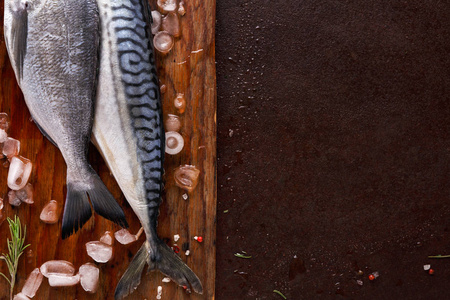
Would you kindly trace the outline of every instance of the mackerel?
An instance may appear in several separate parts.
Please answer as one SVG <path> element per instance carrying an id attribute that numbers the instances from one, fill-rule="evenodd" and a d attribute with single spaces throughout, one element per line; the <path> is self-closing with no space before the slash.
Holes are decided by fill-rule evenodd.
<path id="1" fill-rule="evenodd" d="M 190 292 L 190 286 L 195 292 L 202 293 L 202 286 L 197 276 L 158 236 L 156 230 L 163 187 L 163 172 L 165 137 L 162 119 L 162 112 L 158 80 L 154 58 L 151 29 L 151 13 L 147 0 L 97 0 L 100 12 L 101 28 L 101 45 L 100 66 L 95 119 L 93 130 L 93 141 L 104 158 L 127 200 L 143 226 L 146 236 L 146 241 L 137 253 L 119 282 L 114 297 L 120 299 L 133 292 L 140 282 L 140 278 L 145 264 L 148 264 L 150 270 L 159 270 L 178 284 L 186 287 Z"/>

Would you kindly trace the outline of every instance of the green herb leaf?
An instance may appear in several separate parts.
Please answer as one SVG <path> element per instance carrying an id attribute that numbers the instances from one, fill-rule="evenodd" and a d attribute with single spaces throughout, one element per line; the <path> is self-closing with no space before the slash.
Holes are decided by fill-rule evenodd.
<path id="1" fill-rule="evenodd" d="M 428 256 L 428 258 L 450 258 L 450 255 L 435 255 L 433 256 Z"/>
<path id="2" fill-rule="evenodd" d="M 13 222 L 8 216 L 7 220 L 10 228 L 11 240 L 7 239 L 7 242 L 9 254 L 1 254 L 0 259 L 6 262 L 11 279 L 8 279 L 4 274 L 0 272 L 0 274 L 7 280 L 10 285 L 10 299 L 12 300 L 13 291 L 14 289 L 16 276 L 20 257 L 23 253 L 26 248 L 31 245 L 22 246 L 24 245 L 26 231 L 26 227 L 25 225 L 22 233 L 22 227 L 19 219 L 16 215 Z"/>
<path id="3" fill-rule="evenodd" d="M 233 254 L 237 257 L 247 259 L 251 258 L 253 256 L 246 255 L 239 253 L 238 253 Z"/>
<path id="4" fill-rule="evenodd" d="M 287 299 L 286 296 L 284 296 L 281 292 L 277 290 L 273 290 L 273 292 L 279 295 L 284 299 Z"/>

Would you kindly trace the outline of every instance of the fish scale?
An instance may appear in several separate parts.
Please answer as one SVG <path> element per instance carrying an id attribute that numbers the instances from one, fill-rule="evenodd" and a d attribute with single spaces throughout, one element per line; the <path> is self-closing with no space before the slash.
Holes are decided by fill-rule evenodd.
<path id="1" fill-rule="evenodd" d="M 97 102 L 93 133 L 93 141 L 105 160 L 131 207 L 139 219 L 146 235 L 146 240 L 123 275 L 116 289 L 115 298 L 120 299 L 134 291 L 139 283 L 144 266 L 148 264 L 150 270 L 159 270 L 179 285 L 200 293 L 202 292 L 201 282 L 195 274 L 157 235 L 156 229 L 163 188 L 162 178 L 165 147 L 165 136 L 163 126 L 159 84 L 156 71 L 150 26 L 151 14 L 147 0 L 97 0 L 99 4 L 102 33 L 99 81 L 97 92 Z"/>
<path id="2" fill-rule="evenodd" d="M 152 207 L 158 207 L 161 200 L 160 194 L 162 190 L 162 171 L 163 163 L 161 153 L 163 132 L 162 127 L 160 97 L 155 65 L 152 51 L 149 51 L 149 45 L 152 45 L 151 40 L 146 35 L 143 18 L 143 7 L 137 2 L 131 2 L 126 6 L 124 1 L 112 1 L 111 6 L 114 13 L 112 24 L 118 37 L 127 30 L 134 33 L 118 40 L 117 46 L 121 71 L 123 75 L 122 80 L 127 98 L 134 100 L 127 103 L 133 123 L 138 149 L 138 157 L 141 162 L 148 161 L 142 164 L 148 205 Z M 150 81 L 142 82 L 139 77 L 143 74 L 151 74 Z M 149 163 L 148 156 L 154 157 Z M 151 210 L 150 215 L 156 214 Z M 149 143 L 152 148 L 148 149 Z"/>
<path id="3" fill-rule="evenodd" d="M 66 238 L 83 226 L 93 213 L 90 202 L 97 213 L 123 226 L 127 226 L 124 213 L 111 194 L 87 161 L 87 155 L 94 114 L 96 79 L 99 44 L 99 19 L 97 3 L 93 0 L 31 1 L 5 0 L 4 31 L 8 53 L 17 79 L 32 117 L 38 127 L 45 136 L 60 149 L 67 166 L 67 194 L 62 223 L 62 238 Z"/>

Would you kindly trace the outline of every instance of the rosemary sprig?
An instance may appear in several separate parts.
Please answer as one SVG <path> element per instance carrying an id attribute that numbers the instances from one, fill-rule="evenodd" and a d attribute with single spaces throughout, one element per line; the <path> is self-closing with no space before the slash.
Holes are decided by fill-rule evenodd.
<path id="1" fill-rule="evenodd" d="M 24 251 L 29 245 L 24 246 L 24 242 L 26 234 L 26 226 L 24 226 L 23 233 L 20 220 L 16 215 L 13 222 L 8 216 L 7 220 L 9 224 L 10 231 L 11 237 L 11 242 L 8 238 L 7 241 L 9 254 L 5 254 L 3 253 L 0 257 L 0 259 L 5 261 L 7 265 L 9 273 L 10 273 L 11 279 L 8 279 L 6 275 L 1 272 L 0 273 L 8 282 L 10 285 L 10 299 L 13 300 L 13 294 L 18 266 L 20 256 L 22 255 Z"/>

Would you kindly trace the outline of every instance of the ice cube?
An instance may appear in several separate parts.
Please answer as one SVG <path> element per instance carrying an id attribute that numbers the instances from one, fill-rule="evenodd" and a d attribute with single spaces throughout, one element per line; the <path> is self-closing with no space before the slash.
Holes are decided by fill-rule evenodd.
<path id="1" fill-rule="evenodd" d="M 7 140 L 8 136 L 8 135 L 5 130 L 1 129 L 0 130 L 0 143 L 4 143 Z"/>
<path id="2" fill-rule="evenodd" d="M 155 49 L 164 54 L 169 52 L 172 48 L 174 44 L 174 40 L 173 38 L 168 32 L 164 31 L 161 31 L 154 35 L 154 41 L 153 39 Z"/>
<path id="3" fill-rule="evenodd" d="M 99 241 L 93 241 L 86 243 L 87 254 L 97 262 L 104 263 L 108 262 L 111 259 L 113 251 L 112 247 Z"/>
<path id="4" fill-rule="evenodd" d="M 155 35 L 159 30 L 160 29 L 162 16 L 161 15 L 158 11 L 155 10 L 151 12 L 152 18 L 151 30 L 153 35 Z"/>
<path id="5" fill-rule="evenodd" d="M 430 264 L 427 264 L 423 266 L 424 270 L 426 271 L 430 270 L 431 266 Z"/>
<path id="6" fill-rule="evenodd" d="M 168 131 L 179 131 L 181 128 L 181 123 L 180 119 L 177 115 L 171 114 L 169 114 L 168 113 L 167 118 L 164 124 L 165 124 L 165 129 Z"/>
<path id="7" fill-rule="evenodd" d="M 7 181 L 8 187 L 14 190 L 19 190 L 25 187 L 29 179 L 32 169 L 32 165 L 31 161 L 25 158 L 19 156 L 15 156 L 11 158 L 11 163 L 9 168 Z"/>
<path id="8" fill-rule="evenodd" d="M 57 223 L 59 218 L 58 211 L 58 206 L 57 201 L 53 200 L 51 200 L 43 209 L 40 215 L 40 218 L 44 223 L 51 224 Z"/>
<path id="9" fill-rule="evenodd" d="M 171 281 L 172 280 L 168 277 L 164 277 L 162 280 L 162 282 L 167 283 Z"/>
<path id="10" fill-rule="evenodd" d="M 15 295 L 13 299 L 14 300 L 29 300 L 31 299 L 26 296 L 26 295 L 21 292 L 21 293 Z"/>
<path id="11" fill-rule="evenodd" d="M 122 244 L 126 245 L 131 243 L 137 240 L 135 235 L 131 234 L 127 229 L 122 229 L 114 233 L 114 235 L 117 241 Z"/>
<path id="12" fill-rule="evenodd" d="M 2 112 L 1 114 L 0 112 L 0 129 L 7 131 L 9 129 L 10 121 L 9 117 L 6 113 Z"/>
<path id="13" fill-rule="evenodd" d="M 200 172 L 195 166 L 189 165 L 182 165 L 184 166 L 180 166 L 175 169 L 174 174 L 175 183 L 177 186 L 186 190 L 191 193 L 195 188 L 197 186 Z"/>
<path id="14" fill-rule="evenodd" d="M 176 96 L 176 97 L 173 102 L 173 103 L 175 107 L 178 111 L 180 114 L 184 113 L 186 106 L 186 101 L 185 97 L 183 93 L 178 93 Z"/>
<path id="15" fill-rule="evenodd" d="M 74 276 L 55 275 L 51 275 L 48 277 L 49 285 L 53 287 L 73 286 L 79 283 L 80 281 L 80 276 L 81 275 L 77 274 Z"/>
<path id="16" fill-rule="evenodd" d="M 99 279 L 99 269 L 92 263 L 87 263 L 83 265 L 82 265 L 79 270 L 80 278 L 81 285 L 85 291 L 92 293 L 94 293 L 97 291 Z"/>
<path id="17" fill-rule="evenodd" d="M 42 282 L 43 278 L 43 276 L 38 267 L 31 272 L 26 281 L 22 289 L 22 293 L 31 298 L 33 298 L 34 297 Z"/>
<path id="18" fill-rule="evenodd" d="M 162 20 L 162 30 L 167 32 L 171 35 L 175 37 L 179 37 L 180 35 L 180 26 L 178 16 L 175 12 L 169 12 Z"/>
<path id="19" fill-rule="evenodd" d="M 177 7 L 177 1 L 175 0 L 158 0 L 157 3 L 158 7 L 162 10 L 166 12 L 173 11 L 175 11 Z"/>
<path id="20" fill-rule="evenodd" d="M 20 151 L 20 141 L 17 140 L 12 138 L 8 137 L 4 143 L 3 148 L 3 154 L 9 159 L 10 159 L 14 156 L 18 155 Z"/>
<path id="21" fill-rule="evenodd" d="M 73 276 L 75 273 L 75 268 L 72 263 L 62 260 L 52 260 L 45 262 L 42 266 L 41 264 L 40 270 L 43 276 L 49 278 L 50 275 L 61 276 Z"/>
<path id="22" fill-rule="evenodd" d="M 111 232 L 110 231 L 106 231 L 100 239 L 100 243 L 101 242 L 103 243 L 111 246 L 113 243 L 113 237 Z"/>
<path id="23" fill-rule="evenodd" d="M 27 203 L 28 204 L 32 204 L 34 203 L 33 198 L 33 188 L 31 184 L 29 182 L 25 187 L 17 191 L 16 194 L 17 198 L 18 198 L 23 202 Z"/>
<path id="24" fill-rule="evenodd" d="M 4 206 L 3 202 L 3 198 L 0 198 L 0 210 L 2 210 Z"/>
<path id="25" fill-rule="evenodd" d="M 184 2 L 182 0 L 179 4 L 178 13 L 179 15 L 184 16 L 186 14 L 186 10 L 184 6 Z"/>
<path id="26" fill-rule="evenodd" d="M 8 197 L 9 203 L 13 206 L 20 206 L 21 202 L 22 203 L 20 199 L 17 197 L 16 192 L 17 191 L 11 190 L 8 193 Z"/>

